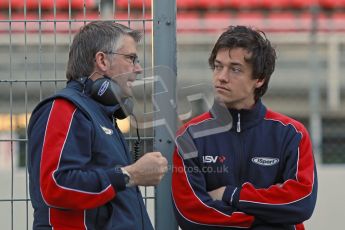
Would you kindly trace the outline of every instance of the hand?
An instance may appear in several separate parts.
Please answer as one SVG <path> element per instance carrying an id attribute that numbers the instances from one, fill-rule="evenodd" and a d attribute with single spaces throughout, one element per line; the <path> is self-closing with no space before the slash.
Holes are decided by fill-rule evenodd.
<path id="1" fill-rule="evenodd" d="M 223 195 L 226 187 L 224 186 L 217 189 L 213 190 L 209 192 L 208 192 L 212 199 L 215 200 L 222 200 Z"/>
<path id="2" fill-rule="evenodd" d="M 168 163 L 166 158 L 162 156 L 161 152 L 152 152 L 144 154 L 138 161 L 133 164 L 123 168 L 130 174 L 132 181 L 134 185 L 149 186 L 157 185 L 161 180 L 168 169 L 167 165 Z"/>

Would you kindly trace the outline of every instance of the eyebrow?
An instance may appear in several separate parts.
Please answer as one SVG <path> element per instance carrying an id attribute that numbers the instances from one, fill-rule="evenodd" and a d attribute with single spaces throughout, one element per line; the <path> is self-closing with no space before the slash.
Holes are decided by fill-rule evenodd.
<path id="1" fill-rule="evenodd" d="M 238 62 L 231 62 L 229 66 L 242 66 L 244 65 Z M 215 58 L 215 63 L 224 65 L 222 62 L 216 59 Z"/>
<path id="2" fill-rule="evenodd" d="M 138 56 L 137 53 L 129 53 L 126 55 L 137 56 Z"/>

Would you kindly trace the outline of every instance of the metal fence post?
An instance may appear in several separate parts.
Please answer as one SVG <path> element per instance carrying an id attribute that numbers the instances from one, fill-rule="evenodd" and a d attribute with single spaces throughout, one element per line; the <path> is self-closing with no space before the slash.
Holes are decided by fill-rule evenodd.
<path id="1" fill-rule="evenodd" d="M 172 155 L 174 148 L 174 136 L 171 136 L 171 132 L 175 133 L 177 124 L 177 114 L 168 112 L 172 110 L 166 108 L 175 104 L 176 94 L 176 78 L 177 74 L 176 59 L 176 0 L 153 0 L 153 60 L 154 66 L 165 66 L 170 68 L 173 72 L 173 76 L 167 77 L 164 80 L 169 90 L 164 96 L 164 100 L 161 99 L 162 95 L 156 95 L 154 99 L 160 111 L 160 116 L 165 118 L 166 126 L 156 126 L 154 132 L 154 149 L 163 153 L 163 154 L 168 160 L 170 167 L 172 164 Z M 155 216 L 155 228 L 158 230 L 173 230 L 177 229 L 177 225 L 173 211 L 171 197 L 171 176 L 172 170 L 169 170 L 167 174 L 156 189 Z M 157 90 L 159 86 L 155 85 L 155 91 Z"/>
<path id="2" fill-rule="evenodd" d="M 310 10 L 313 18 L 311 27 L 310 38 L 310 67 L 312 78 L 309 94 L 310 116 L 310 124 L 311 138 L 313 146 L 313 152 L 317 163 L 321 162 L 322 156 L 322 119 L 320 111 L 320 78 L 318 70 L 319 60 L 318 56 L 317 35 L 318 22 L 317 17 L 319 13 L 319 5 L 312 5 Z"/>

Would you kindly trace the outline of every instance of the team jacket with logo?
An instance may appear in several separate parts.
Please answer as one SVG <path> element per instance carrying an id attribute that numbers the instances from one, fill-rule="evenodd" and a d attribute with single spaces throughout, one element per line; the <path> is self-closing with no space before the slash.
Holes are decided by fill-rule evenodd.
<path id="1" fill-rule="evenodd" d="M 209 112 L 194 118 L 179 130 L 176 140 L 177 147 L 173 157 L 172 195 L 175 212 L 178 222 L 182 229 L 234 229 L 243 228 L 259 230 L 282 229 L 304 229 L 303 222 L 311 216 L 315 206 L 317 194 L 317 175 L 312 150 L 312 146 L 308 132 L 302 124 L 290 118 L 267 109 L 259 100 L 252 110 L 229 111 L 233 118 L 232 125 L 227 130 L 213 128 L 212 122 L 217 125 L 217 113 Z M 226 186 L 222 200 L 213 200 L 207 192 Z"/>
<path id="2" fill-rule="evenodd" d="M 94 230 L 104 230 L 153 229 L 149 219 L 138 187 L 126 188 L 124 178 L 119 166 L 131 164 L 131 158 L 124 138 L 117 126 L 112 123 L 112 116 L 116 107 L 104 106 L 94 101 L 86 93 L 82 93 L 83 88 L 79 83 L 72 81 L 61 91 L 51 98 L 45 100 L 36 107 L 32 114 L 28 130 L 28 154 L 30 189 L 30 194 L 34 211 L 34 220 L 33 229 L 38 230 L 52 229 L 57 230 L 79 230 L 83 229 Z"/>

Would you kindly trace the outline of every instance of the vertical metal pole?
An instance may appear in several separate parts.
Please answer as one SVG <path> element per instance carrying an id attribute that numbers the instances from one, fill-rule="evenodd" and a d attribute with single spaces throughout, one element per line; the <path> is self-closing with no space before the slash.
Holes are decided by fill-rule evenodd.
<path id="1" fill-rule="evenodd" d="M 176 0 L 153 0 L 152 8 L 153 16 L 153 66 L 159 66 L 161 65 L 169 67 L 173 71 L 174 76 L 164 79 L 169 91 L 165 94 L 166 98 L 165 103 L 155 97 L 154 100 L 160 104 L 157 105 L 160 110 L 161 115 L 163 115 L 165 119 L 167 127 L 161 126 L 155 127 L 154 132 L 154 149 L 162 152 L 167 159 L 170 167 L 172 164 L 172 155 L 174 148 L 174 140 L 168 130 L 176 132 L 176 127 L 177 117 L 176 113 L 172 114 L 170 109 L 163 109 L 175 103 L 176 97 L 176 77 L 177 73 L 176 58 Z M 173 211 L 171 196 L 171 181 L 172 171 L 170 169 L 156 189 L 156 197 L 155 208 L 156 212 L 155 219 L 155 228 L 158 230 L 173 230 L 177 229 L 177 225 Z M 159 85 L 154 85 L 154 91 L 158 90 Z"/>
<path id="2" fill-rule="evenodd" d="M 310 122 L 311 136 L 313 147 L 313 151 L 317 162 L 321 162 L 321 150 L 322 132 L 322 128 L 320 110 L 320 78 L 318 68 L 318 63 L 319 61 L 317 51 L 318 50 L 317 43 L 317 18 L 319 9 L 317 5 L 312 5 L 311 9 L 312 17 L 312 24 L 310 42 L 310 62 L 311 86 L 309 94 L 310 110 Z"/>
<path id="3" fill-rule="evenodd" d="M 27 33 L 27 9 L 26 4 L 27 6 L 27 0 L 25 0 L 24 3 L 24 55 L 24 68 L 25 78 L 24 76 L 25 82 L 25 130 L 27 130 L 28 126 L 28 86 L 27 82 L 28 70 L 28 54 Z M 29 186 L 28 163 L 28 159 L 27 142 L 26 142 L 25 146 L 25 190 L 26 200 L 25 204 L 26 208 L 26 230 L 29 230 L 29 198 L 30 200 L 29 193 Z M 28 139 L 27 132 L 25 132 L 25 139 L 27 140 Z"/>
<path id="4" fill-rule="evenodd" d="M 14 161 L 13 152 L 13 144 L 12 140 L 13 136 L 12 129 L 12 112 L 13 106 L 12 108 L 13 98 L 13 86 L 11 82 L 10 85 L 10 134 L 11 164 L 11 230 L 15 229 L 14 228 L 14 170 L 14 166 L 13 159 Z M 9 56 L 10 76 L 10 80 L 12 80 L 13 73 L 12 72 L 12 67 L 13 69 L 12 62 L 12 54 L 13 56 L 12 49 L 13 48 L 12 41 L 12 8 L 10 0 L 9 2 L 9 21 L 10 19 L 9 26 Z"/>
<path id="5" fill-rule="evenodd" d="M 329 37 L 328 53 L 328 69 L 327 92 L 327 104 L 329 109 L 333 111 L 337 111 L 340 107 L 340 87 L 341 89 L 340 78 L 341 75 L 340 70 L 341 68 L 339 59 L 340 60 L 341 60 L 340 53 L 340 48 L 339 35 L 338 34 L 334 34 Z"/>

